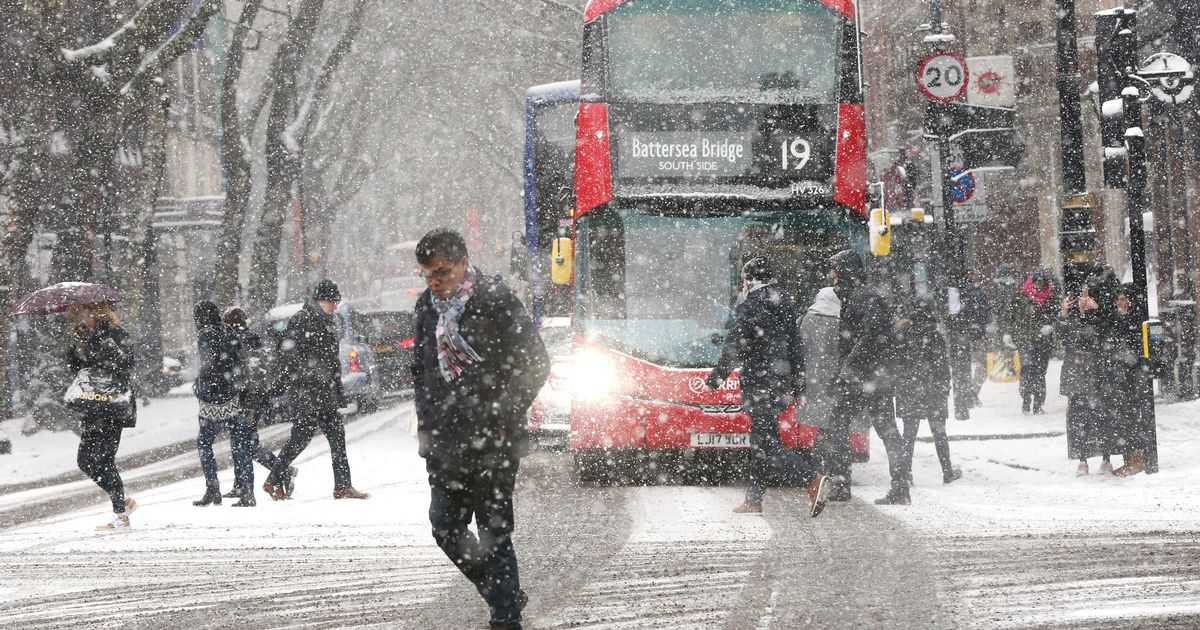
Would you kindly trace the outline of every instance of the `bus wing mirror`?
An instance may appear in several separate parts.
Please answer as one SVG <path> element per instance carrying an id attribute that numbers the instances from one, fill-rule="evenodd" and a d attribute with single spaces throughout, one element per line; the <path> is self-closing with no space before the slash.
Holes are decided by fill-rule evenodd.
<path id="1" fill-rule="evenodd" d="M 552 244 L 551 259 L 551 282 L 556 285 L 569 285 L 571 281 L 573 268 L 573 241 L 569 238 L 555 238 Z"/>

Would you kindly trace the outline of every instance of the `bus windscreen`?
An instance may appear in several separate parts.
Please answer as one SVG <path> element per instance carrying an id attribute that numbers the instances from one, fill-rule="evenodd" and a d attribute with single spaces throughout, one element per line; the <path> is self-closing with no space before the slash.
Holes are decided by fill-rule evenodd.
<path id="1" fill-rule="evenodd" d="M 642 0 L 619 7 L 607 15 L 608 61 L 614 98 L 670 101 L 695 99 L 754 101 L 836 102 L 837 84 L 837 59 L 844 18 L 823 4 L 809 0 L 754 0 L 732 3 L 725 0 Z"/>

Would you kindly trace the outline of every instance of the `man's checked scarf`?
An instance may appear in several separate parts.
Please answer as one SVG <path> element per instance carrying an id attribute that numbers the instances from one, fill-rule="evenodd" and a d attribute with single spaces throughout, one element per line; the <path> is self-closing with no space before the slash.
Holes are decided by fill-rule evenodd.
<path id="1" fill-rule="evenodd" d="M 433 304 L 439 315 L 436 332 L 439 366 L 444 378 L 449 382 L 458 378 L 467 366 L 482 359 L 459 333 L 459 320 L 471 295 L 477 274 L 473 268 L 469 268 L 462 284 L 453 296 L 445 300 L 433 297 Z"/>

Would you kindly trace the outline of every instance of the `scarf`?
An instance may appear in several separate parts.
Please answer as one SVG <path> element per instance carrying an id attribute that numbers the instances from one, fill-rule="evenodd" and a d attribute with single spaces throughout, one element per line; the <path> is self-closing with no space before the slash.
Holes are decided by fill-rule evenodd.
<path id="1" fill-rule="evenodd" d="M 1032 277 L 1028 277 L 1022 289 L 1022 294 L 1028 298 L 1036 306 L 1041 307 L 1050 298 L 1053 293 L 1053 283 L 1047 282 L 1045 289 L 1039 291 L 1034 286 Z"/>
<path id="2" fill-rule="evenodd" d="M 435 333 L 440 371 L 447 382 L 451 382 L 459 377 L 468 365 L 482 360 L 462 336 L 459 330 L 459 320 L 465 309 L 466 304 L 472 295 L 477 272 L 469 266 L 464 281 L 452 297 L 443 300 L 433 297 L 432 302 L 439 315 Z"/>

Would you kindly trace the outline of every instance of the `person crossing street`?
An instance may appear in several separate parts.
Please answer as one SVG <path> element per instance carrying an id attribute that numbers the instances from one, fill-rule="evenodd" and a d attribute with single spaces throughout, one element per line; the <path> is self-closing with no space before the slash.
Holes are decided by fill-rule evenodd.
<path id="1" fill-rule="evenodd" d="M 796 309 L 792 300 L 776 283 L 773 273 L 763 257 L 755 257 L 744 264 L 741 275 L 743 301 L 738 305 L 718 362 L 705 381 L 710 390 L 717 390 L 737 367 L 741 367 L 740 381 L 744 406 L 751 418 L 750 443 L 750 474 L 744 502 L 733 510 L 737 513 L 761 513 L 768 475 L 773 466 L 781 470 L 789 482 L 805 487 L 810 501 L 810 515 L 815 518 L 822 512 L 829 494 L 829 479 L 813 470 L 799 454 L 785 447 L 781 442 L 779 418 L 791 401 L 795 387 L 804 382 L 803 367 Z"/>
<path id="2" fill-rule="evenodd" d="M 366 499 L 370 496 L 352 487 L 350 467 L 346 449 L 345 431 L 338 409 L 346 405 L 342 388 L 338 338 L 333 315 L 341 298 L 337 284 L 325 279 L 315 286 L 311 300 L 289 320 L 280 343 L 280 372 L 272 388 L 273 392 L 287 393 L 289 410 L 295 417 L 290 436 L 279 455 L 263 489 L 275 501 L 291 498 L 286 489 L 292 482 L 289 467 L 310 442 L 319 429 L 328 439 L 334 474 L 333 498 L 338 499 Z"/>
<path id="3" fill-rule="evenodd" d="M 473 584 L 490 609 L 490 626 L 495 630 L 519 630 L 527 597 L 520 585 L 517 557 L 512 540 L 514 525 L 514 489 L 521 458 L 530 452 L 525 415 L 550 373 L 550 358 L 522 302 L 499 277 L 490 277 L 471 265 L 463 237 L 450 229 L 437 229 L 426 234 L 418 243 L 414 256 L 428 288 L 419 296 L 415 309 L 414 359 L 412 367 L 420 456 L 425 459 L 431 493 L 429 515 L 434 539 L 454 565 Z M 468 529 L 474 519 L 477 535 Z"/>

